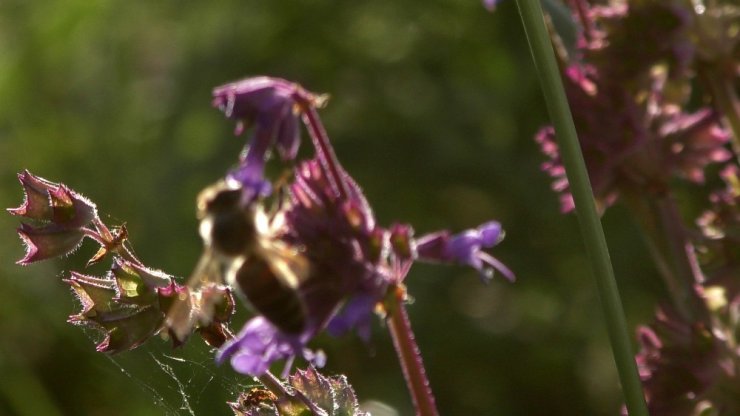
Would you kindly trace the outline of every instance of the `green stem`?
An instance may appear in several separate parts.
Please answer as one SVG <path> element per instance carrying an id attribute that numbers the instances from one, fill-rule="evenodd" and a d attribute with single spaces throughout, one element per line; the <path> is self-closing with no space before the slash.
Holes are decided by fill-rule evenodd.
<path id="1" fill-rule="evenodd" d="M 544 20 L 539 0 L 516 0 L 540 79 L 549 112 L 553 121 L 561 154 L 574 200 L 587 255 L 591 264 L 605 317 L 613 353 L 625 397 L 626 406 L 631 416 L 649 416 L 635 362 L 626 321 L 600 220 L 596 210 L 591 187 L 562 82 Z"/>
<path id="2" fill-rule="evenodd" d="M 436 405 L 425 371 L 418 346 L 415 340 L 405 308 L 406 292 L 402 285 L 390 288 L 386 298 L 387 318 L 387 323 L 400 364 L 418 416 L 439 416 Z"/>

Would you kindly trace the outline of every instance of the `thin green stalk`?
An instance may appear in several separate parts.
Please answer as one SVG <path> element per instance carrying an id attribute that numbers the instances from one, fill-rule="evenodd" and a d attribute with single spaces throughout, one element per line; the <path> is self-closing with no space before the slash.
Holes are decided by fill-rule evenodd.
<path id="1" fill-rule="evenodd" d="M 591 264 L 605 317 L 609 336 L 628 411 L 631 416 L 648 416 L 648 413 L 630 342 L 631 338 L 627 326 L 600 220 L 596 210 L 591 187 L 557 64 L 545 23 L 539 0 L 516 0 L 540 79 L 549 112 L 554 125 L 561 154 L 573 196 L 587 255 Z"/>

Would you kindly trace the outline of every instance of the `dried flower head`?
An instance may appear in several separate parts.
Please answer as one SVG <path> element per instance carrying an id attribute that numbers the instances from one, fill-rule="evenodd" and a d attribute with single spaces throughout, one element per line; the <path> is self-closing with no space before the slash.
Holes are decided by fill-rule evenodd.
<path id="1" fill-rule="evenodd" d="M 6 210 L 13 215 L 25 217 L 33 221 L 34 225 L 22 223 L 18 229 L 18 233 L 27 248 L 26 255 L 17 263 L 24 265 L 51 258 L 67 255 L 77 249 L 85 236 L 84 228 L 92 222 L 97 216 L 96 208 L 94 204 L 84 197 L 68 188 L 63 184 L 54 183 L 32 174 L 27 170 L 17 175 L 24 190 L 24 201 L 19 207 Z"/>

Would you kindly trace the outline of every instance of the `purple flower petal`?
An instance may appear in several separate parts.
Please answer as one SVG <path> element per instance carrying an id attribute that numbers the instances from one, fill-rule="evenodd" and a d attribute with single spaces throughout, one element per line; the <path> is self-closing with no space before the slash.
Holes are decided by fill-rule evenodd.
<path id="1" fill-rule="evenodd" d="M 328 325 L 327 329 L 330 334 L 336 336 L 340 336 L 354 328 L 362 340 L 368 341 L 370 337 L 371 325 L 371 320 L 375 307 L 378 302 L 378 297 L 368 294 L 361 294 L 354 297 L 347 302 L 338 314 L 334 316 Z"/>
<path id="2" fill-rule="evenodd" d="M 494 271 L 499 271 L 509 280 L 514 281 L 514 274 L 505 265 L 489 254 L 481 250 L 485 248 L 490 248 L 498 244 L 504 236 L 500 223 L 492 221 L 482 225 L 475 229 L 467 230 L 453 236 L 447 231 L 442 231 L 425 235 L 416 240 L 416 247 L 419 260 L 433 262 L 443 262 L 467 265 L 476 269 L 485 281 L 490 280 L 493 275 Z"/>
<path id="3" fill-rule="evenodd" d="M 213 105 L 223 111 L 226 117 L 238 121 L 236 135 L 241 134 L 245 128 L 254 125 L 256 139 L 264 141 L 260 146 L 265 152 L 275 144 L 281 156 L 286 160 L 293 160 L 296 155 L 299 143 L 299 111 L 295 110 L 303 103 L 312 101 L 316 98 L 298 85 L 279 78 L 261 77 L 255 77 L 242 80 L 215 88 L 213 92 Z"/>
<path id="4" fill-rule="evenodd" d="M 235 338 L 229 341 L 220 348 L 216 356 L 216 362 L 220 364 L 229 357 L 232 367 L 238 372 L 255 376 L 263 375 L 274 361 L 285 360 L 300 357 L 312 362 L 316 360 L 323 361 L 321 354 L 316 354 L 304 347 L 310 337 L 304 334 L 299 336 L 292 336 L 286 335 L 281 332 L 265 318 L 259 316 L 250 320 Z"/>

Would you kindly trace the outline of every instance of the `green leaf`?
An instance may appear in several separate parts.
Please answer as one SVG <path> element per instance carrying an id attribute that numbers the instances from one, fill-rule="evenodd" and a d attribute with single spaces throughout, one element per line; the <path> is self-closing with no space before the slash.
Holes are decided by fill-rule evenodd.
<path id="1" fill-rule="evenodd" d="M 331 377 L 329 381 L 334 392 L 335 402 L 335 410 L 332 416 L 355 416 L 366 415 L 366 412 L 360 412 L 357 398 L 353 389 L 349 384 L 345 375 L 339 375 L 341 376 Z"/>
<path id="2" fill-rule="evenodd" d="M 331 384 L 328 379 L 317 372 L 313 366 L 309 366 L 306 370 L 298 370 L 294 375 L 289 377 L 289 381 L 292 386 L 318 407 L 326 411 L 328 415 L 333 415 L 335 406 L 334 391 Z"/>

